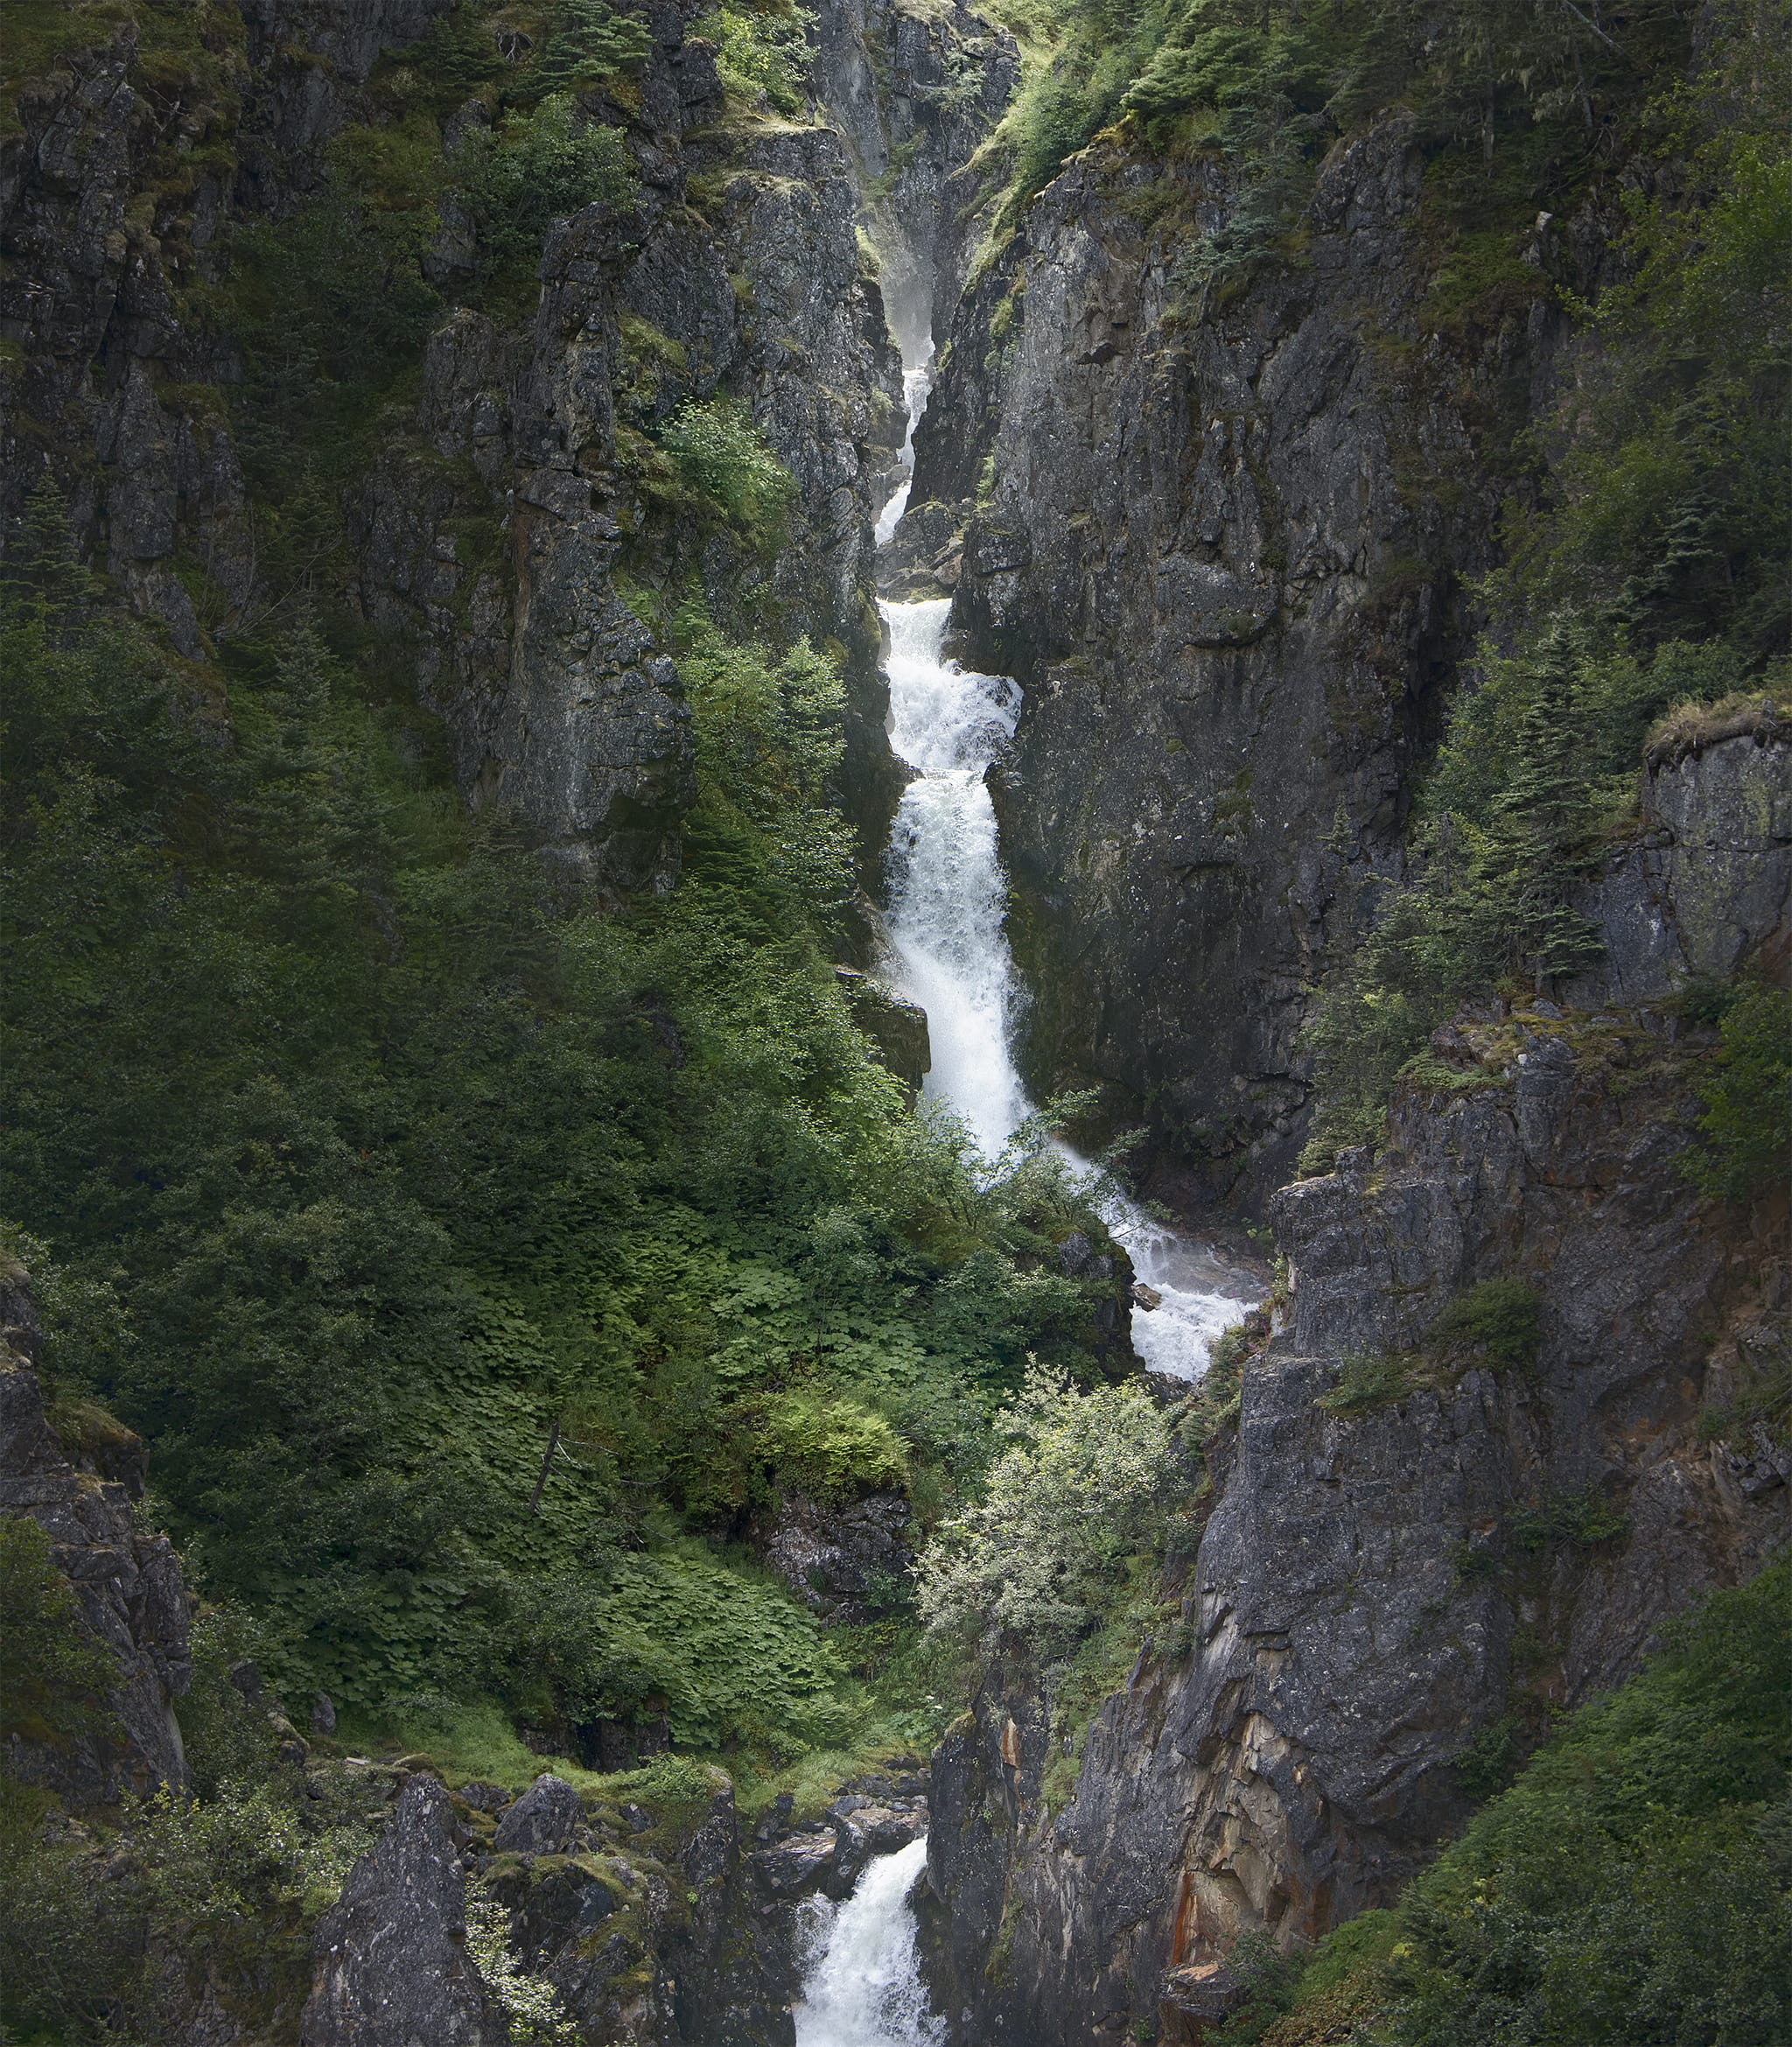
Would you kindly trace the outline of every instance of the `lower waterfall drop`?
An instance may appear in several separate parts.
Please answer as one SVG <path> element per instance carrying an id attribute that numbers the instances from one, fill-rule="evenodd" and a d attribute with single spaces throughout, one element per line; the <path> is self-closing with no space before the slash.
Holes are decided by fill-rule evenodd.
<path id="1" fill-rule="evenodd" d="M 813 1945 L 804 1979 L 804 1999 L 794 2012 L 796 2047 L 940 2047 L 944 2022 L 931 2013 L 920 1973 L 915 1945 L 916 1922 L 908 1896 L 926 1862 L 926 1838 L 869 1863 L 848 1900 L 836 1906 L 818 1898 L 810 1901 Z"/>
<path id="2" fill-rule="evenodd" d="M 889 630 L 890 740 L 897 756 L 919 772 L 902 797 L 890 841 L 888 925 L 898 988 L 927 1013 L 933 1059 L 923 1092 L 950 1105 L 991 1160 L 1032 1110 L 1010 1048 L 1014 976 L 1004 925 L 1006 895 L 995 812 L 984 775 L 1012 735 L 1021 700 L 1012 679 L 975 673 L 942 658 L 949 599 L 881 605 Z M 1261 1296 L 1262 1286 L 1206 1246 L 1155 1221 L 1129 1202 L 1110 1202 L 1105 1220 L 1132 1260 L 1136 1275 L 1161 1297 L 1157 1308 L 1135 1307 L 1131 1320 L 1133 1346 L 1149 1371 L 1191 1381 L 1205 1374 L 1213 1341 Z"/>

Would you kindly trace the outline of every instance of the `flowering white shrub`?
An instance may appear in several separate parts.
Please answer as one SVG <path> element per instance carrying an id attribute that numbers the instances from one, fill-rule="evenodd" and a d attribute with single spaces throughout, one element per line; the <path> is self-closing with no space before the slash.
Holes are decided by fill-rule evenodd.
<path id="1" fill-rule="evenodd" d="M 940 1527 L 919 1565 L 920 1609 L 930 1631 L 1011 1630 L 1041 1654 L 1062 1651 L 1086 1630 L 1124 1574 L 1124 1560 L 1151 1539 L 1162 1514 L 1174 1466 L 1164 1416 L 1137 1385 L 1077 1392 L 1035 1369 L 1002 1422 L 1012 1445 L 996 1461 L 984 1501 Z"/>

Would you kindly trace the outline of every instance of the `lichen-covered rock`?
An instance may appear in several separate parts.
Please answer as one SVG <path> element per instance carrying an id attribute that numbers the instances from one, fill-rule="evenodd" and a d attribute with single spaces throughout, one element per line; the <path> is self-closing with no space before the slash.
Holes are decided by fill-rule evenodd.
<path id="1" fill-rule="evenodd" d="M 142 1495 L 144 1462 L 138 1440 L 112 1424 L 99 1453 L 126 1483 L 97 1475 L 91 1455 L 78 1469 L 46 1420 L 35 1363 L 40 1338 L 35 1308 L 23 1268 L 0 1269 L 0 1516 L 29 1516 L 50 1536 L 52 1561 L 70 1582 L 86 1633 L 116 1658 L 118 1674 L 108 1699 L 113 1721 L 49 1742 L 12 1738 L 6 1765 L 15 1775 L 56 1792 L 69 1811 L 116 1802 L 124 1793 L 185 1789 L 188 1775 L 172 1701 L 186 1691 L 192 1675 L 188 1637 L 189 1599 L 177 1559 L 165 1536 L 136 1530 L 130 1502 Z"/>
<path id="2" fill-rule="evenodd" d="M 583 1824 L 583 1811 L 578 1793 L 570 1784 L 552 1773 L 545 1772 L 504 1813 L 494 1833 L 494 1852 L 556 1855 L 568 1853 Z"/>
<path id="3" fill-rule="evenodd" d="M 764 1560 L 808 1606 L 828 1620 L 856 1623 L 870 1618 L 872 1607 L 888 1600 L 893 1584 L 906 1577 L 913 1559 L 904 1539 L 912 1517 L 908 1503 L 901 1495 L 877 1493 L 839 1504 L 822 1503 L 791 1488 L 779 1493 L 775 1508 L 755 1515 L 752 1537 Z"/>
<path id="4" fill-rule="evenodd" d="M 1584 1006 L 1658 1001 L 1688 978 L 1728 979 L 1740 972 L 1756 973 L 1781 985 L 1792 985 L 1792 718 L 1762 715 L 1751 729 L 1652 761 L 1644 771 L 1640 829 L 1587 892 L 1581 907 L 1600 929 L 1604 957 L 1564 992 L 1566 1000 Z"/>
<path id="5" fill-rule="evenodd" d="M 335 1904 L 318 1926 L 314 1983 L 300 2023 L 301 2047 L 495 2047 L 507 2036 L 502 2017 L 470 1958 L 466 1942 L 466 1878 L 452 1838 L 452 1810 L 447 1792 L 434 1777 L 419 1774 L 407 1780 L 386 1833 L 355 1863 Z"/>

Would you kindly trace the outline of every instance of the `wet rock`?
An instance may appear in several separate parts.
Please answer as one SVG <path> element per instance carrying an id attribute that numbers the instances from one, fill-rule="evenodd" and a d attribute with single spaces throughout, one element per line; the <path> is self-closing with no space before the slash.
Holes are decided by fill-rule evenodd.
<path id="1" fill-rule="evenodd" d="M 570 1784 L 550 1772 L 543 1772 L 501 1818 L 493 1840 L 494 1852 L 534 1854 L 561 1854 L 566 1853 L 584 1822 L 578 1794 Z"/>
<path id="2" fill-rule="evenodd" d="M 386 1833 L 352 1868 L 339 1903 L 326 1914 L 316 1936 L 314 1983 L 299 2026 L 302 2047 L 500 2047 L 507 2029 L 466 1949 L 465 1882 L 451 1839 L 452 1809 L 447 1793 L 436 1779 L 418 1775 L 406 1783 Z"/>
<path id="3" fill-rule="evenodd" d="M 888 992 L 858 971 L 837 966 L 835 972 L 847 999 L 856 1027 L 872 1041 L 881 1063 L 912 1090 L 919 1090 L 931 1065 L 927 1013 L 921 1007 Z"/>

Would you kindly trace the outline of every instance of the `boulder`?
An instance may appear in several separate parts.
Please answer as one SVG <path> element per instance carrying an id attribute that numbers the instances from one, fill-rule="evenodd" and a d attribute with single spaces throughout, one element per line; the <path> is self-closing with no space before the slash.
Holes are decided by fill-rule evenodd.
<path id="1" fill-rule="evenodd" d="M 407 1781 L 387 1833 L 353 1866 L 339 1902 L 322 1919 L 316 1937 L 313 1986 L 300 2022 L 300 2047 L 498 2047 L 507 2036 L 501 2015 L 467 1952 L 464 1875 L 452 1847 L 450 1795 L 435 1777 L 419 1775 Z"/>
<path id="2" fill-rule="evenodd" d="M 543 1773 L 503 1816 L 497 1827 L 493 1842 L 495 1852 L 535 1854 L 564 1854 L 569 1851 L 583 1825 L 583 1811 L 578 1793 L 570 1784 L 551 1773 Z"/>

